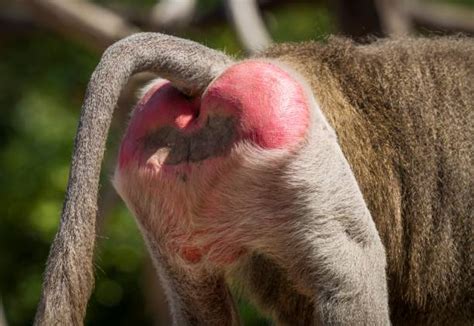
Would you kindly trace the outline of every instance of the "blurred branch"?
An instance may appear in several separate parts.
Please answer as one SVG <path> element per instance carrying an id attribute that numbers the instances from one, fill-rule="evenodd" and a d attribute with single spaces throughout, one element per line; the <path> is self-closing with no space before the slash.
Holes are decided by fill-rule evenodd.
<path id="1" fill-rule="evenodd" d="M 4 309 L 3 302 L 0 296 L 0 326 L 6 326 L 8 325 L 7 322 Z"/>
<path id="2" fill-rule="evenodd" d="M 153 8 L 150 17 L 150 22 L 154 30 L 161 29 L 174 29 L 187 27 L 195 15 L 196 7 L 196 0 L 160 0 Z"/>
<path id="3" fill-rule="evenodd" d="M 259 12 L 258 4 L 256 0 L 226 0 L 228 16 L 233 25 L 236 32 L 242 44 L 248 53 L 253 53 L 268 47 L 271 42 L 271 38 L 268 32 L 264 22 Z"/>
<path id="4" fill-rule="evenodd" d="M 4 3 L 0 0 L 0 33 L 4 36 L 16 36 L 13 34 L 22 33 L 27 33 L 31 31 L 35 26 L 34 22 L 32 22 L 31 15 L 23 10 L 23 8 L 16 3 Z"/>
<path id="5" fill-rule="evenodd" d="M 407 2 L 407 11 L 416 25 L 420 27 L 426 28 L 431 30 L 449 32 L 462 32 L 470 35 L 474 35 L 474 10 L 469 8 L 445 4 L 440 4 L 416 1 Z"/>
<path id="6" fill-rule="evenodd" d="M 171 31 L 191 26 L 203 26 L 224 23 L 226 19 L 224 1 L 216 6 L 213 10 L 203 16 L 196 13 L 196 6 L 197 0 L 162 0 L 156 4 L 151 14 L 145 14 L 139 11 L 120 9 L 113 11 L 85 0 L 24 0 L 20 1 L 30 9 L 30 18 L 45 26 L 51 28 L 57 32 L 85 43 L 97 50 L 101 51 L 117 40 L 140 30 L 130 22 L 134 22 L 146 30 L 166 30 Z M 264 48 L 272 42 L 259 12 L 257 0 L 226 0 L 228 12 L 227 18 L 231 20 L 240 39 L 247 51 L 251 53 Z M 269 7 L 284 3 L 283 1 L 273 0 L 265 0 L 262 5 Z"/>
<path id="7" fill-rule="evenodd" d="M 377 11 L 379 18 L 381 30 L 385 35 L 394 36 L 399 36 L 408 35 L 412 30 L 411 22 L 406 9 L 405 4 L 406 0 L 375 0 L 375 7 Z"/>
<path id="8" fill-rule="evenodd" d="M 86 1 L 80 0 L 22 0 L 26 5 L 31 8 L 33 17 L 41 23 L 50 27 L 60 33 L 69 37 L 73 37 L 90 45 L 97 49 L 103 50 L 117 40 L 138 31 L 135 27 L 131 25 L 120 16 L 107 9 Z"/>
<path id="9" fill-rule="evenodd" d="M 202 28 L 204 27 L 228 23 L 229 18 L 226 13 L 227 9 L 226 0 L 218 1 L 213 6 L 209 6 L 208 10 L 200 11 L 202 10 L 195 10 L 194 15 L 189 23 L 191 24 L 187 28 L 195 26 Z M 109 6 L 111 8 L 129 21 L 145 30 L 155 29 L 159 26 L 166 28 L 163 23 L 156 21 L 156 17 L 150 19 L 150 15 L 143 10 L 114 3 Z M 288 0 L 263 0 L 258 1 L 259 7 L 265 10 L 270 10 L 283 5 L 288 5 Z M 315 0 L 315 3 L 323 1 L 324 0 Z M 181 0 L 170 0 L 175 2 Z M 200 0 L 192 0 L 196 2 Z"/>
<path id="10" fill-rule="evenodd" d="M 388 36 L 392 35 L 397 36 L 410 34 L 413 30 L 413 26 L 420 27 L 430 30 L 447 32 L 452 33 L 460 32 L 472 35 L 474 34 L 474 11 L 468 8 L 462 8 L 458 6 L 450 4 L 440 4 L 417 0 L 361 0 L 357 1 L 349 0 L 338 0 L 332 3 L 342 33 L 355 39 L 361 41 L 367 41 L 367 36 L 372 35 L 378 37 Z"/>

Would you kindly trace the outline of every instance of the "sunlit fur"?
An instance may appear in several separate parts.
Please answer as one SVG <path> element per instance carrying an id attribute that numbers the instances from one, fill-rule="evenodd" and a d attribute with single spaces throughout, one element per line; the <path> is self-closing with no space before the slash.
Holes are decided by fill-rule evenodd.
<path id="1" fill-rule="evenodd" d="M 468 38 L 456 37 L 450 38 L 380 40 L 370 45 L 361 46 L 344 39 L 332 38 L 325 44 L 314 43 L 278 45 L 262 55 L 288 64 L 295 69 L 309 82 L 325 116 L 336 131 L 341 148 L 353 171 L 383 242 L 387 255 L 387 272 L 392 323 L 402 325 L 470 325 L 474 319 L 473 283 L 472 270 L 473 227 L 474 151 L 474 41 Z M 254 283 L 262 297 L 274 282 L 269 279 L 267 284 Z M 258 274 L 261 264 L 252 264 L 252 273 Z M 281 308 L 281 301 L 273 303 Z"/>
<path id="2" fill-rule="evenodd" d="M 199 165 L 186 166 L 188 178 L 162 178 L 159 171 L 140 170 L 136 165 L 116 173 L 115 182 L 117 189 L 135 215 L 155 259 L 160 276 L 165 283 L 176 320 L 226 323 L 236 323 L 232 300 L 225 289 L 225 279 L 235 282 L 265 312 L 282 324 L 313 324 L 382 325 L 388 323 L 389 305 L 391 323 L 402 325 L 438 324 L 469 325 L 473 319 L 472 281 L 472 216 L 473 162 L 472 158 L 474 45 L 472 40 L 459 38 L 380 40 L 371 45 L 358 46 L 347 40 L 332 38 L 325 44 L 315 43 L 278 45 L 260 55 L 286 71 L 305 89 L 311 120 L 304 140 L 292 149 L 264 149 L 247 140 L 236 143 L 225 157 L 212 158 Z M 200 280 L 209 280 L 206 293 Z M 215 301 L 219 293 L 225 300 Z M 177 285 L 176 279 L 185 281 Z"/>
<path id="3" fill-rule="evenodd" d="M 135 216 L 145 237 L 162 279 L 186 277 L 190 283 L 205 275 L 224 275 L 245 285 L 247 277 L 238 277 L 245 274 L 240 267 L 245 266 L 252 255 L 262 254 L 284 268 L 292 289 L 308 300 L 313 308 L 304 313 L 312 315 L 313 323 L 388 324 L 388 307 L 385 274 L 385 254 L 379 237 L 352 172 L 339 147 L 335 133 L 328 123 L 308 86 L 298 74 L 283 64 L 280 68 L 288 72 L 304 90 L 310 121 L 306 134 L 298 146 L 288 149 L 273 149 L 263 148 L 245 140 L 237 142 L 227 156 L 204 160 L 202 164 L 186 163 L 173 168 L 173 173 L 164 173 L 165 166 L 140 166 L 132 164 L 124 168 L 118 167 L 115 178 L 116 188 Z M 171 307 L 178 310 L 176 318 L 187 320 L 194 318 L 209 324 L 209 303 L 192 286 L 184 288 L 175 284 L 168 291 L 170 298 L 179 293 L 176 304 L 171 298 Z M 266 309 L 263 303 L 263 308 L 282 323 L 289 322 L 277 309 Z M 186 259 L 189 248 L 198 248 L 203 257 Z M 180 299 L 185 297 L 196 298 L 190 306 L 178 308 Z M 231 323 L 229 316 L 213 316 L 220 322 Z M 163 268 L 163 257 L 167 257 L 165 266 L 173 266 L 172 270 Z M 306 317 L 294 315 L 292 320 L 297 321 Z"/>

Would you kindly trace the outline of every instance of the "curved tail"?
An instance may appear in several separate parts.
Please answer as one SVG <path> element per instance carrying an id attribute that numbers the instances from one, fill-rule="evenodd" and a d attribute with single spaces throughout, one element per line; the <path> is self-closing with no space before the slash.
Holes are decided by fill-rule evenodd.
<path id="1" fill-rule="evenodd" d="M 88 300 L 92 291 L 94 280 L 93 255 L 95 244 L 97 201 L 101 164 L 105 149 L 106 140 L 114 109 L 122 88 L 133 74 L 144 71 L 151 71 L 169 80 L 181 91 L 192 96 L 200 94 L 207 86 L 232 60 L 224 54 L 191 41 L 156 33 L 139 33 L 119 41 L 107 49 L 92 76 L 87 89 L 76 136 L 67 191 L 62 213 L 60 225 L 49 254 L 40 303 L 36 312 L 35 325 L 82 325 L 85 314 Z"/>

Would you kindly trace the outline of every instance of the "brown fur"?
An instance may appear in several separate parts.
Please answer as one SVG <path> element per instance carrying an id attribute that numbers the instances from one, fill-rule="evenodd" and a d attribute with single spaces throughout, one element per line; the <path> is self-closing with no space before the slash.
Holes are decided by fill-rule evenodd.
<path id="1" fill-rule="evenodd" d="M 387 254 L 391 317 L 393 324 L 471 324 L 474 318 L 473 289 L 473 204 L 474 168 L 472 140 L 474 133 L 474 41 L 462 38 L 438 39 L 381 40 L 367 46 L 357 46 L 348 40 L 332 38 L 325 44 L 316 43 L 279 45 L 265 52 L 263 56 L 277 59 L 291 66 L 309 81 L 324 113 L 337 133 L 341 147 L 353 170 L 386 249 Z"/>
<path id="2" fill-rule="evenodd" d="M 312 106 L 312 125 L 302 148 L 296 153 L 268 153 L 247 144 L 235 148 L 228 162 L 222 166 L 225 178 L 213 178 L 197 173 L 185 184 L 182 178 L 164 185 L 171 196 L 179 188 L 187 197 L 186 206 L 166 196 L 166 192 L 153 193 L 138 185 L 154 180 L 140 178 L 134 171 L 115 179 L 118 190 L 136 216 L 165 287 L 176 324 L 238 324 L 232 299 L 224 282 L 224 276 L 234 277 L 248 291 L 259 305 L 283 324 L 306 325 L 320 320 L 336 324 L 382 325 L 388 322 L 384 251 L 378 235 L 385 245 L 392 323 L 397 324 L 473 324 L 472 268 L 473 174 L 473 99 L 474 42 L 469 39 L 449 39 L 422 39 L 382 40 L 371 45 L 357 46 L 346 40 L 332 39 L 326 44 L 311 43 L 279 45 L 262 54 L 294 69 L 308 81 L 319 105 Z M 92 285 L 92 251 L 94 244 L 95 203 L 100 164 L 110 117 L 121 87 L 132 72 L 151 69 L 175 80 L 175 86 L 190 94 L 199 94 L 233 60 L 191 42 L 157 34 L 141 34 L 120 42 L 107 52 L 91 80 L 77 137 L 70 183 L 61 225 L 50 256 L 36 325 L 81 324 Z M 183 209 L 193 225 L 210 231 L 203 240 L 229 245 L 216 246 L 217 254 L 242 243 L 249 251 L 232 268 L 209 265 L 202 269 L 180 263 L 164 237 L 173 225 L 158 215 L 170 207 Z M 204 192 L 210 187 L 218 205 L 213 225 L 208 225 Z M 337 142 L 324 117 L 328 119 L 338 136 Z"/>

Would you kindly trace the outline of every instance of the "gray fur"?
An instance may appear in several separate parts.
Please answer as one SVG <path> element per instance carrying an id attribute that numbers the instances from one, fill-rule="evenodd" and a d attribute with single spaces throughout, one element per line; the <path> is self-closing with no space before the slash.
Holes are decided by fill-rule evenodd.
<path id="1" fill-rule="evenodd" d="M 200 299 L 201 292 L 193 290 L 201 278 L 215 277 L 223 273 L 246 286 L 245 272 L 240 271 L 240 265 L 246 261 L 245 255 L 232 265 L 215 264 L 215 259 L 233 251 L 233 246 L 246 248 L 248 255 L 257 254 L 270 257 L 281 268 L 291 284 L 282 286 L 293 288 L 312 303 L 300 302 L 311 309 L 308 313 L 313 317 L 300 316 L 296 317 L 327 325 L 389 325 L 388 300 L 385 273 L 385 255 L 383 246 L 353 174 L 338 144 L 336 134 L 325 118 L 306 83 L 287 66 L 282 66 L 305 86 L 310 108 L 310 127 L 303 145 L 297 151 L 261 149 L 245 142 L 236 145 L 226 154 L 225 163 L 209 173 L 196 166 L 188 176 L 185 184 L 169 178 L 146 177 L 132 168 L 116 171 L 115 180 L 116 189 L 134 214 L 145 237 L 162 279 L 171 286 L 185 274 L 195 285 L 177 289 L 169 295 L 172 310 L 198 312 L 194 315 L 202 319 L 201 311 L 209 311 L 210 302 Z M 181 259 L 174 243 L 180 243 L 173 234 L 189 234 L 205 235 L 192 240 L 187 244 L 207 247 L 206 259 L 198 264 L 191 264 Z M 218 306 L 223 315 L 214 315 L 215 320 L 232 322 L 231 301 L 222 300 Z M 192 317 L 178 313 L 175 317 L 175 324 L 192 324 Z M 211 217 L 206 207 L 208 194 L 216 197 L 210 203 L 214 211 Z M 178 151 L 180 147 L 188 148 L 184 143 L 176 143 L 172 149 Z M 273 307 L 274 315 L 279 322 L 278 311 L 284 307 Z M 204 320 L 202 324 L 214 324 L 213 320 Z M 158 151 L 162 145 L 155 142 Z M 165 256 L 168 264 L 161 263 Z M 258 292 L 258 287 L 248 292 Z M 273 298 L 261 298 L 264 302 Z M 203 141 L 196 136 L 195 142 Z M 189 303 L 183 308 L 182 301 Z"/>
<path id="2" fill-rule="evenodd" d="M 207 325 L 238 324 L 238 318 L 226 281 L 238 283 L 258 306 L 282 325 L 388 325 L 424 325 L 438 324 L 469 325 L 473 319 L 472 251 L 473 171 L 472 157 L 474 44 L 471 39 L 454 39 L 411 39 L 379 41 L 372 45 L 356 46 L 348 40 L 332 39 L 326 44 L 279 45 L 262 54 L 260 60 L 269 60 L 286 71 L 305 87 L 310 106 L 310 125 L 304 140 L 296 150 L 267 150 L 242 140 L 223 152 L 199 133 L 183 138 L 172 130 L 151 135 L 143 144 L 151 154 L 164 146 L 176 154 L 175 161 L 193 163 L 188 157 L 199 158 L 186 177 L 186 182 L 179 176 L 152 178 L 135 166 L 116 172 L 114 182 L 117 190 L 135 216 L 167 293 L 175 325 Z M 107 125 L 97 134 L 81 127 L 75 144 L 82 162 L 75 158 L 61 227 L 50 256 L 42 302 L 38 314 L 38 324 L 81 324 L 91 287 L 95 202 L 99 167 Z M 116 63 L 104 70 L 100 67 L 91 82 L 90 96 L 85 101 L 85 126 L 93 125 L 103 117 L 103 103 L 107 103 L 108 121 L 120 87 L 128 76 L 139 69 L 124 68 Z M 201 73 L 209 59 L 202 59 L 203 66 L 185 65 L 176 66 L 161 57 L 156 62 L 166 62 L 168 78 L 181 74 L 177 85 L 190 94 L 200 94 L 231 60 L 224 59 L 204 78 Z M 184 244 L 207 249 L 200 262 L 188 262 L 180 256 Z M 222 262 L 218 258 L 237 253 L 241 255 L 231 263 Z M 157 68 L 147 60 L 141 59 L 140 68 Z M 136 43 L 147 42 L 150 33 L 137 37 Z M 90 274 L 77 272 L 79 266 L 88 268 Z M 114 51 L 127 53 L 118 42 Z M 110 50 L 104 55 L 113 59 L 116 52 Z M 212 161 L 213 171 L 206 170 L 207 161 Z M 167 144 L 169 135 L 178 142 Z M 132 55 L 141 57 L 145 48 Z M 171 42 L 185 42 L 159 36 Z M 212 128 L 219 134 L 222 128 Z M 216 155 L 224 161 L 213 160 Z"/>
<path id="3" fill-rule="evenodd" d="M 131 75 L 143 71 L 152 71 L 172 81 L 177 88 L 188 94 L 193 95 L 200 93 L 231 61 L 227 56 L 196 43 L 161 34 L 145 33 L 134 35 L 116 43 L 105 52 L 88 85 L 75 142 L 70 176 L 59 229 L 51 249 L 44 278 L 43 290 L 35 321 L 36 325 L 81 325 L 93 284 L 93 266 L 92 261 L 95 242 L 95 228 L 100 168 L 105 148 L 105 143 L 113 111 L 121 90 Z"/>

